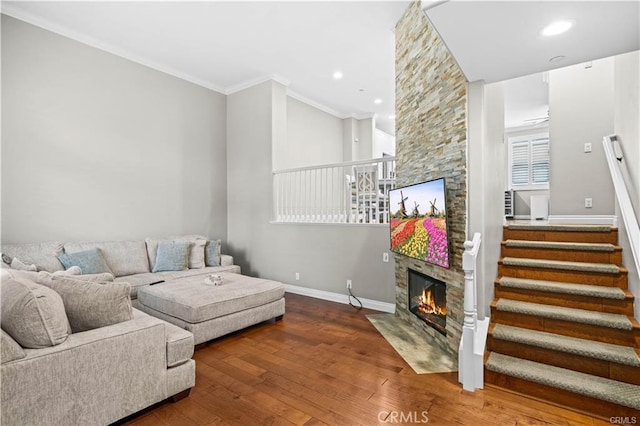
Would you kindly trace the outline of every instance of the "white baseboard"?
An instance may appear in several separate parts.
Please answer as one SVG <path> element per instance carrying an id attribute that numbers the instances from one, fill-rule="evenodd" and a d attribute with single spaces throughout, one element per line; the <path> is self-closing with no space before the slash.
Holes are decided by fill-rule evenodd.
<path id="1" fill-rule="evenodd" d="M 549 224 L 590 224 L 618 226 L 618 221 L 617 216 L 613 215 L 549 215 L 548 220 Z"/>
<path id="2" fill-rule="evenodd" d="M 303 287 L 285 284 L 285 291 L 290 293 L 297 294 L 344 304 L 349 304 L 349 299 L 348 295 Z M 384 302 L 358 297 L 364 307 L 370 309 L 391 313 L 395 313 L 395 304 Z"/>

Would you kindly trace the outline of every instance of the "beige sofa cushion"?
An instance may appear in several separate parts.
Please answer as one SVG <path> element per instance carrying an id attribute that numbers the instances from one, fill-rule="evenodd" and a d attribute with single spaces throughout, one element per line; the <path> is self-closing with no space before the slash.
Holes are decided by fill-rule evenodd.
<path id="1" fill-rule="evenodd" d="M 114 282 L 98 283 L 78 280 L 73 277 L 59 276 L 53 278 L 51 288 L 61 295 L 73 333 L 89 330 L 123 322 L 132 319 L 132 309 L 130 297 L 130 284 L 122 282 Z"/>
<path id="2" fill-rule="evenodd" d="M 84 251 L 96 248 L 100 249 L 105 260 L 110 269 L 116 277 L 121 276 L 150 272 L 151 271 L 147 257 L 147 249 L 144 241 L 140 240 L 135 241 L 115 241 L 85 242 L 65 243 L 64 248 L 66 252 L 77 252 Z"/>
<path id="3" fill-rule="evenodd" d="M 9 335 L 3 330 L 1 330 L 0 345 L 0 363 L 4 364 L 4 363 L 24 358 L 26 354 L 22 347 Z"/>
<path id="4" fill-rule="evenodd" d="M 17 258 L 22 262 L 26 264 L 35 264 L 38 269 L 51 272 L 59 271 L 64 269 L 57 256 L 63 252 L 63 247 L 62 243 L 56 242 L 46 242 L 42 243 L 10 244 L 3 244 L 0 251 L 11 258 Z"/>
<path id="5" fill-rule="evenodd" d="M 47 287 L 36 283 L 23 277 L 6 276 L 1 282 L 1 316 L 2 328 L 17 342 L 24 348 L 42 348 L 56 345 L 65 341 L 70 333 L 68 322 L 63 301 L 59 294 Z"/>

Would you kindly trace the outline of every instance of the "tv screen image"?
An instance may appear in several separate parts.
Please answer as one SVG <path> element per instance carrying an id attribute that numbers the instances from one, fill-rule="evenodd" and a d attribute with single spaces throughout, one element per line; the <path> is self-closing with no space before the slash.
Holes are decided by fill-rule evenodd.
<path id="1" fill-rule="evenodd" d="M 449 249 L 448 244 L 445 178 L 440 178 L 429 181 L 391 190 L 389 194 L 391 249 L 394 252 L 447 268 L 449 267 Z"/>

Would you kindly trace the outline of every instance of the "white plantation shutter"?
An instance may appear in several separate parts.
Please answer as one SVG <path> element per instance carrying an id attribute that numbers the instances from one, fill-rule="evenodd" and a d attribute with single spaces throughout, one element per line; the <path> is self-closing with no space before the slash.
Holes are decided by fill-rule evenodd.
<path id="1" fill-rule="evenodd" d="M 512 145 L 511 167 L 512 185 L 525 185 L 529 184 L 529 142 L 519 142 Z"/>
<path id="2" fill-rule="evenodd" d="M 549 182 L 549 142 L 548 138 L 540 138 L 532 141 L 531 144 L 531 184 L 545 184 Z"/>
<path id="3" fill-rule="evenodd" d="M 549 139 L 547 134 L 541 134 L 518 137 L 509 139 L 509 165 L 510 183 L 512 188 L 537 187 L 547 187 L 549 182 L 550 157 L 549 154 Z"/>

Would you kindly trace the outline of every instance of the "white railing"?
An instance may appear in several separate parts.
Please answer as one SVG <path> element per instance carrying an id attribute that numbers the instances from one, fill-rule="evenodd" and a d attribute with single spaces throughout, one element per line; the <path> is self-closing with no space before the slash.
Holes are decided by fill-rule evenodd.
<path id="1" fill-rule="evenodd" d="M 640 274 L 640 228 L 623 175 L 621 167 L 621 163 L 623 159 L 623 152 L 615 135 L 611 135 L 603 138 L 603 145 L 605 154 L 611 175 L 618 204 L 631 247 L 632 255 L 636 269 Z"/>
<path id="2" fill-rule="evenodd" d="M 275 222 L 314 223 L 389 223 L 389 191 L 395 187 L 395 156 L 375 159 L 290 169 L 273 172 L 274 209 L 273 218 Z"/>
<path id="3" fill-rule="evenodd" d="M 478 255 L 481 243 L 481 233 L 475 233 L 472 240 L 464 243 L 465 250 L 463 254 L 463 266 L 465 283 L 464 288 L 464 318 L 462 336 L 459 347 L 458 362 L 459 381 L 463 386 L 464 390 L 472 391 L 483 388 L 484 380 L 484 368 L 483 361 L 489 322 L 489 317 L 478 321 L 477 314 L 477 296 L 481 286 L 478 285 L 476 272 L 478 260 Z"/>

